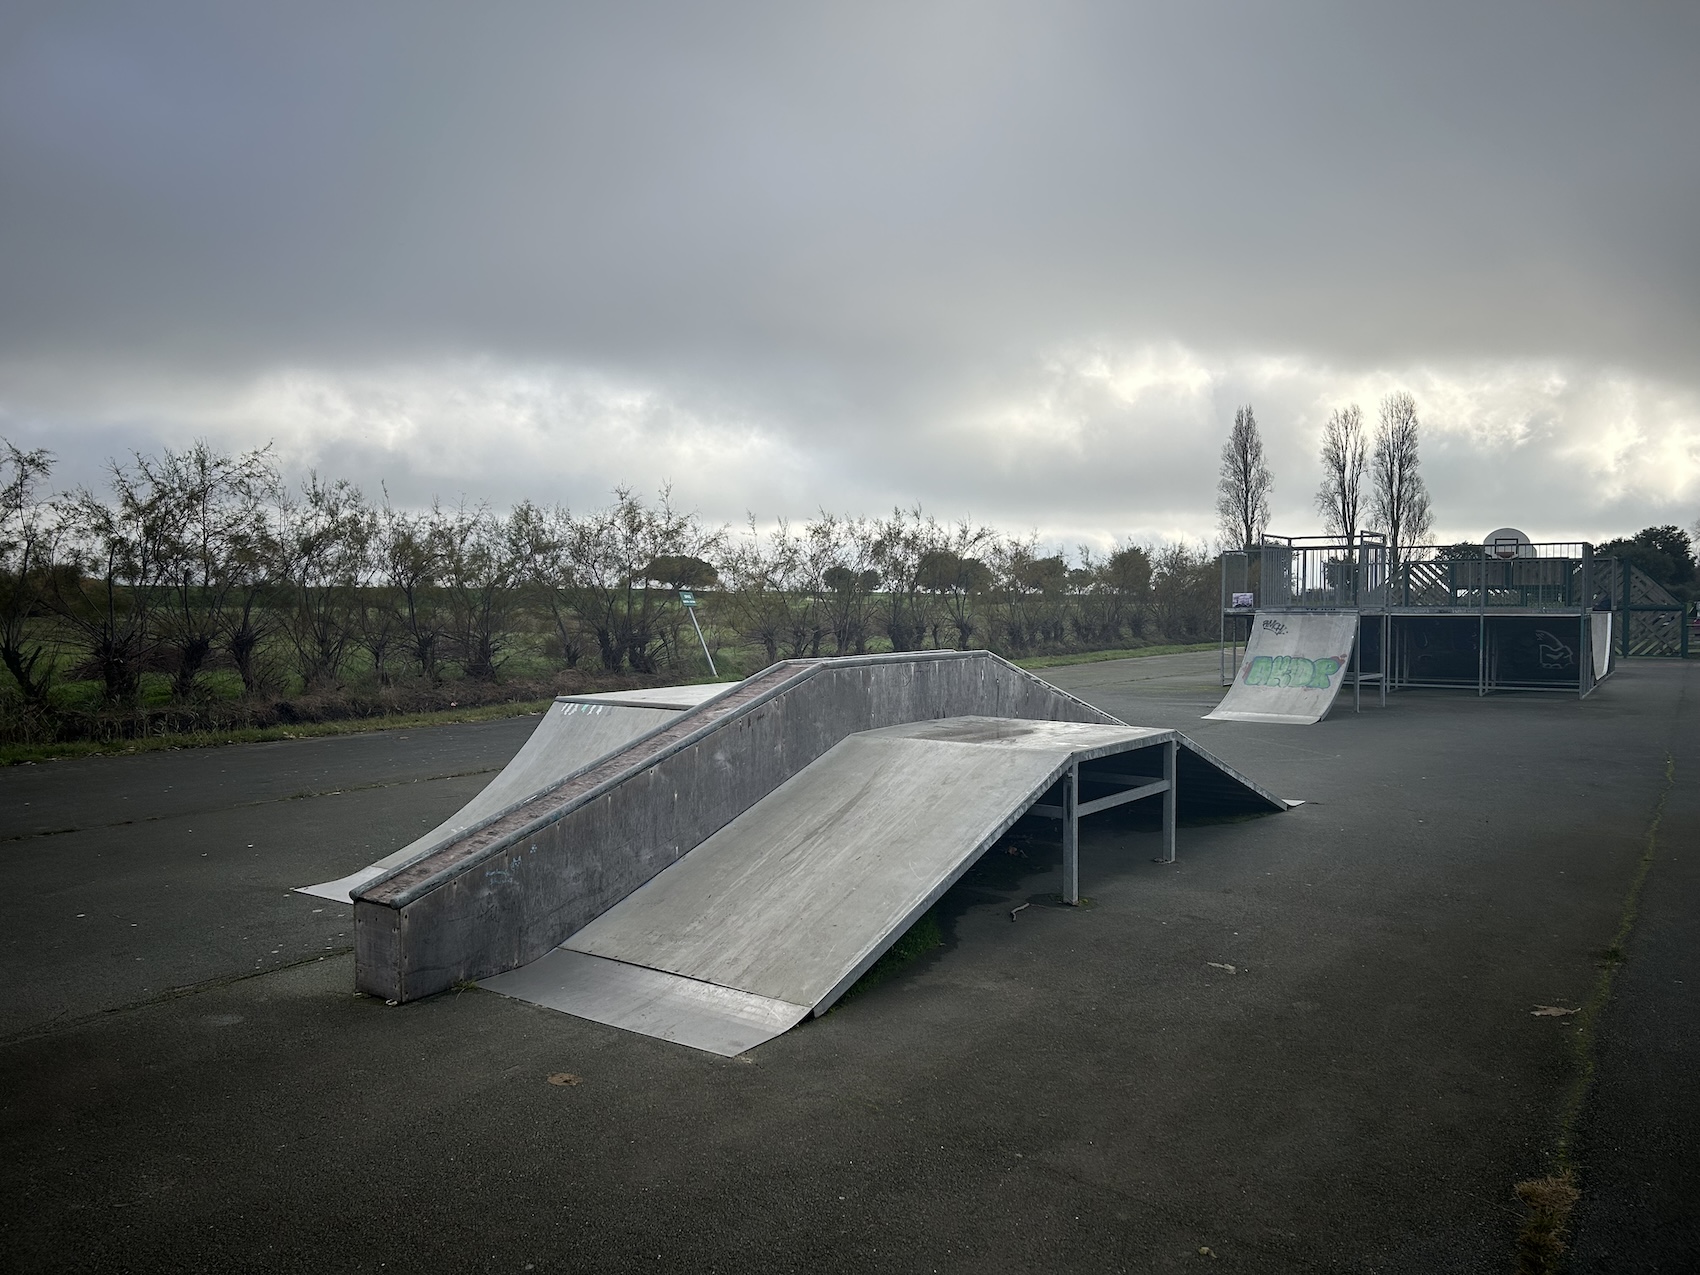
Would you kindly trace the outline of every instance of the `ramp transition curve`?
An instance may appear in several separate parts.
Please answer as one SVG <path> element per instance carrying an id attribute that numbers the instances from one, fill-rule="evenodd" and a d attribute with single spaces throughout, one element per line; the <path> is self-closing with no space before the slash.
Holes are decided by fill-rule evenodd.
<path id="1" fill-rule="evenodd" d="M 1227 695 L 1205 719 L 1313 725 L 1328 714 L 1346 678 L 1358 624 L 1356 612 L 1310 613 L 1260 613 L 1255 614 L 1245 654 Z"/>
<path id="2" fill-rule="evenodd" d="M 449 842 L 461 834 L 509 810 L 523 806 L 579 770 L 674 720 L 683 712 L 723 692 L 737 683 L 642 689 L 557 698 L 521 749 L 492 781 L 451 818 L 395 852 L 337 880 L 297 888 L 299 892 L 343 903 L 352 902 L 351 892 Z"/>

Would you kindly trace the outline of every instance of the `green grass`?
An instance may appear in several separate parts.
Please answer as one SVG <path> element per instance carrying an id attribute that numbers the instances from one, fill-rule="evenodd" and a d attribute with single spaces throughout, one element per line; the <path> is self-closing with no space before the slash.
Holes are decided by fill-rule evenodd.
<path id="1" fill-rule="evenodd" d="M 119 755 L 163 750 L 219 746 L 229 744 L 346 735 L 449 724 L 497 720 L 515 716 L 542 713 L 553 700 L 543 699 L 426 712 L 321 722 L 169 735 L 108 742 L 81 741 L 36 745 L 0 745 L 0 766 L 99 755 Z"/>
<path id="2" fill-rule="evenodd" d="M 1020 667 L 1030 670 L 1123 659 L 1217 650 L 1219 645 L 1215 642 L 1178 645 L 1158 645 L 1146 647 L 1031 657 L 1011 661 Z"/>
<path id="3" fill-rule="evenodd" d="M 933 911 L 929 910 L 884 953 L 840 999 L 841 1004 L 886 982 L 927 954 L 943 946 L 944 940 L 942 930 Z"/>
<path id="4" fill-rule="evenodd" d="M 47 744 L 0 744 L 0 766 L 81 757 L 354 734 L 448 724 L 486 721 L 542 712 L 551 700 L 537 700 L 332 721 L 171 734 L 113 741 L 75 741 Z M 1039 669 L 1075 664 L 1215 649 L 1215 644 L 1171 645 L 1033 657 L 1015 661 L 1022 668 Z M 54 695 L 60 708 L 99 706 L 101 689 L 98 682 L 80 681 L 56 686 Z M 242 689 L 234 674 L 222 670 L 205 676 L 202 682 L 220 698 L 236 699 Z M 143 678 L 143 704 L 157 705 L 169 702 L 169 680 L 155 673 Z M 682 684 L 736 680 L 746 675 L 739 659 L 723 663 L 718 679 L 705 672 L 681 679 Z"/>

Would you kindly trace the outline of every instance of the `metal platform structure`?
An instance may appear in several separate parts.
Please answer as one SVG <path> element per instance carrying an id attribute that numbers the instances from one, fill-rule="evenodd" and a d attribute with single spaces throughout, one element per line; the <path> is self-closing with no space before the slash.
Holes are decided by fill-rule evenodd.
<path id="1" fill-rule="evenodd" d="M 428 996 L 465 980 L 597 1021 L 722 1053 L 738 1053 L 829 1007 L 1013 822 L 1029 814 L 1061 823 L 1065 901 L 1079 901 L 1078 821 L 1136 800 L 1163 803 L 1163 860 L 1173 860 L 1177 813 L 1249 814 L 1281 812 L 1287 804 L 1173 730 L 1130 726 L 988 652 L 922 652 L 897 655 L 787 661 L 764 670 L 540 788 L 533 757 L 522 781 L 490 786 L 536 790 L 474 819 L 464 811 L 409 857 L 354 888 L 357 986 L 392 1003 Z"/>
<path id="2" fill-rule="evenodd" d="M 483 981 L 483 987 L 598 1021 L 718 1053 L 740 1053 L 827 1009 L 1024 814 L 1048 815 L 1064 825 L 1064 900 L 1079 902 L 1078 819 L 1144 798 L 1164 801 L 1163 860 L 1174 859 L 1178 756 L 1187 744 L 1172 730 L 960 716 L 854 734 L 535 963 Z"/>
<path id="3" fill-rule="evenodd" d="M 1463 549 L 1420 549 L 1395 562 L 1384 536 L 1367 532 L 1349 538 L 1264 536 L 1258 547 L 1221 556 L 1221 684 L 1230 687 L 1241 668 L 1240 649 L 1251 639 L 1258 616 L 1356 614 L 1357 629 L 1346 679 L 1359 706 L 1364 684 L 1375 688 L 1383 705 L 1388 691 L 1424 687 L 1470 689 L 1481 695 L 1503 690 L 1558 691 L 1585 697 L 1614 669 L 1615 659 L 1651 655 L 1686 656 L 1688 639 L 1680 602 L 1626 561 L 1597 557 L 1588 542 L 1506 543 Z"/>

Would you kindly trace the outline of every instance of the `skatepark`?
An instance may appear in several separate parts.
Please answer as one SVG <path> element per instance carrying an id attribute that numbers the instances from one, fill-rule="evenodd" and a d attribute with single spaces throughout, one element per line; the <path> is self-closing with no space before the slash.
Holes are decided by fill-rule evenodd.
<path id="1" fill-rule="evenodd" d="M 3 1000 L 8 1251 L 18 1269 L 1011 1269 L 1506 1270 L 1522 1215 L 1512 1185 L 1547 1172 L 1561 1138 L 1584 1166 L 1574 1269 L 1672 1269 L 1695 1242 L 1694 958 L 1688 936 L 1700 883 L 1682 851 L 1700 823 L 1691 665 L 1629 659 L 1587 696 L 1405 692 L 1305 727 L 1204 719 L 1224 698 L 1215 653 L 1048 669 L 1073 723 L 1037 711 L 1006 743 L 932 738 L 913 720 L 827 729 L 766 779 L 750 813 L 800 781 L 803 795 L 734 830 L 770 864 L 824 774 L 930 777 L 939 757 L 993 752 L 1013 799 L 964 808 L 906 798 L 887 827 L 941 853 L 842 956 L 816 914 L 801 922 L 824 963 L 791 1028 L 733 1057 L 485 989 L 507 975 L 461 966 L 435 995 L 356 994 L 373 959 L 356 952 L 356 907 L 297 890 L 406 852 L 437 857 L 418 899 L 453 893 L 504 851 L 466 842 L 519 809 L 536 719 L 13 768 L 4 785 L 10 981 Z M 1132 780 L 1075 790 L 1078 798 L 1159 786 L 1169 745 L 1269 798 L 1303 800 L 1283 813 L 1186 808 L 1187 781 L 1078 819 L 1072 885 L 1056 789 L 1101 747 Z M 690 933 L 679 900 L 748 894 L 710 888 L 730 871 L 714 833 L 620 896 L 635 901 L 706 849 L 697 875 L 579 941 L 577 956 L 621 964 L 646 932 Z M 844 997 L 836 985 L 926 901 L 945 942 L 876 986 Z M 685 942 L 644 958 L 674 979 L 719 958 Z M 1598 1017 L 1534 1013 L 1593 1004 L 1604 961 L 1621 963 Z M 560 948 L 543 932 L 513 946 L 515 971 Z M 1579 1111 L 1566 1105 L 1582 1049 L 1597 1079 Z M 406 895 L 362 883 L 355 895 L 405 917 Z M 715 703 L 663 702 L 662 735 Z M 981 822 L 955 841 L 914 822 L 936 806 L 942 827 Z M 586 810 L 635 781 L 615 775 L 587 788 Z M 478 925 L 460 927 L 463 953 L 490 939 Z M 475 804 L 504 772 L 514 788 Z M 755 894 L 782 899 L 771 873 Z M 510 916 L 482 903 L 461 916 Z"/>

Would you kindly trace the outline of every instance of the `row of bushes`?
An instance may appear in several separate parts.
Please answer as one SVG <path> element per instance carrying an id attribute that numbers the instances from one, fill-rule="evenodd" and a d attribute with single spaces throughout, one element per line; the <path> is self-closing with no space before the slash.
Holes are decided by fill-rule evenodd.
<path id="1" fill-rule="evenodd" d="M 697 676 L 708 668 L 678 590 L 695 590 L 704 639 L 725 672 L 746 673 L 782 657 L 984 645 L 1013 656 L 1214 637 L 1217 567 L 1202 548 L 1125 544 L 1108 553 L 1046 554 L 1034 540 L 900 510 L 880 520 L 823 514 L 801 526 L 717 528 L 674 508 L 666 492 L 650 502 L 622 489 L 608 507 L 582 514 L 525 501 L 504 515 L 478 503 L 407 511 L 317 474 L 290 488 L 265 450 L 231 457 L 204 445 L 113 466 L 107 490 L 51 491 L 52 457 L 0 443 L 0 656 L 7 674 L 0 695 L 8 720 L 57 721 L 160 704 L 180 707 L 450 682 L 556 685 L 565 671 L 609 677 Z"/>

